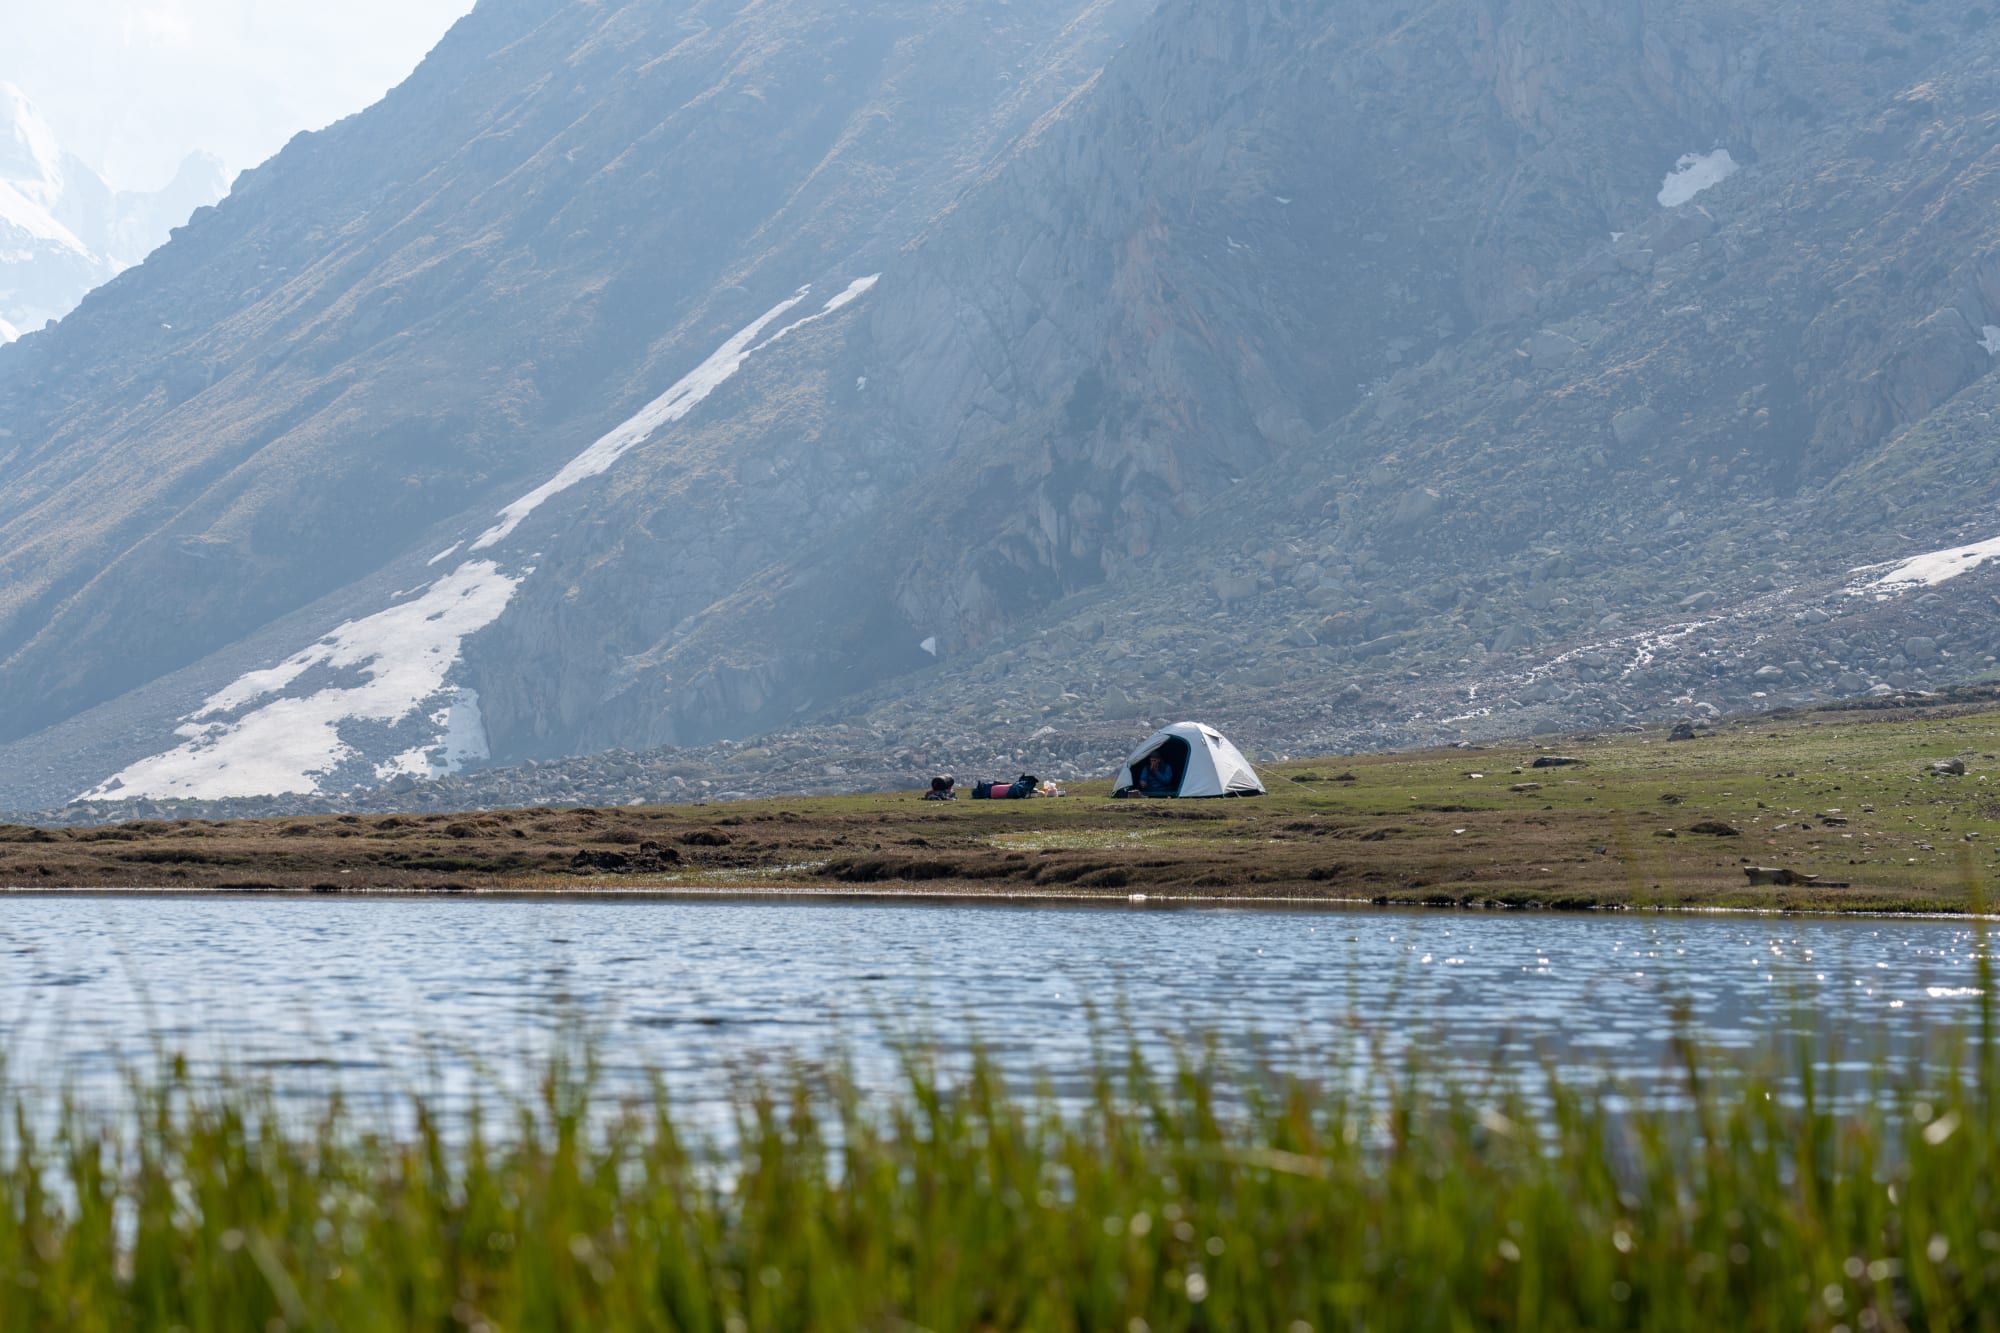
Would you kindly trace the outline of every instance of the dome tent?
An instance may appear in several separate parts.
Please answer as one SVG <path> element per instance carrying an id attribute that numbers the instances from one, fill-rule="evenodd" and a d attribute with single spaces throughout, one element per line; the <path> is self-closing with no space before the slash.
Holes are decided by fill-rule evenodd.
<path id="1" fill-rule="evenodd" d="M 1171 796 L 1185 798 L 1241 797 L 1265 794 L 1265 787 L 1238 748 L 1214 728 L 1195 722 L 1179 722 L 1157 732 L 1131 753 L 1114 780 L 1113 795 L 1138 794 L 1134 782 L 1140 766 L 1156 752 L 1163 755 L 1179 781 Z"/>

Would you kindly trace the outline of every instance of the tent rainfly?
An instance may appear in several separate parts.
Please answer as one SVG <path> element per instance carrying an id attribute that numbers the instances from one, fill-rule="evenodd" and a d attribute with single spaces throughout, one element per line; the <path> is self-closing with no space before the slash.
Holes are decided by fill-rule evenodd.
<path id="1" fill-rule="evenodd" d="M 1160 730 L 1133 751 L 1117 774 L 1113 787 L 1114 795 L 1140 794 L 1134 783 L 1142 765 L 1156 752 L 1165 758 L 1178 784 L 1168 795 L 1183 798 L 1243 797 L 1264 794 L 1266 789 L 1242 753 L 1224 735 L 1209 726 L 1194 722 L 1180 722 Z"/>

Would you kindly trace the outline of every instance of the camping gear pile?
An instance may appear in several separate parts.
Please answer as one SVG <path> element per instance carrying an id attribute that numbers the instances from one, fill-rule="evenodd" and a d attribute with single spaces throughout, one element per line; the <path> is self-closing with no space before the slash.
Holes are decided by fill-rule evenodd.
<path id="1" fill-rule="evenodd" d="M 1112 797 L 1185 798 L 1247 797 L 1266 794 L 1264 785 L 1240 750 L 1216 729 L 1197 722 L 1180 722 L 1158 731 L 1130 754 L 1114 780 Z M 1066 795 L 1066 790 L 1054 783 L 1024 773 L 1011 782 L 977 781 L 969 789 L 972 800 L 1015 800 Z M 949 774 L 934 777 L 922 800 L 949 801 L 957 799 L 956 779 Z"/>
<path id="2" fill-rule="evenodd" d="M 1003 783 L 980 781 L 972 787 L 972 800 L 1028 799 L 1037 795 L 1040 784 L 1036 776 L 1024 774 L 1011 783 Z"/>

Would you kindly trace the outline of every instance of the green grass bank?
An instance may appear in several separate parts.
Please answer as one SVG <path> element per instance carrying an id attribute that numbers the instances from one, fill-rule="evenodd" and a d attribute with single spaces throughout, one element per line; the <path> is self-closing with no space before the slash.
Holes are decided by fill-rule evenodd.
<path id="1" fill-rule="evenodd" d="M 1441 1091 L 1407 1067 L 1373 1069 L 1359 1097 L 1306 1081 L 1238 1080 L 1199 1060 L 1162 1072 L 1110 1056 L 1082 1110 L 1007 1088 L 989 1066 L 943 1081 L 915 1057 L 898 1092 L 864 1097 L 838 1077 L 803 1069 L 740 1092 L 735 1150 L 719 1155 L 681 1133 L 666 1093 L 607 1108 L 576 1069 L 551 1071 L 538 1103 L 446 1136 L 421 1105 L 409 1137 L 383 1136 L 336 1102 L 305 1124 L 244 1089 L 200 1090 L 169 1074 L 138 1088 L 136 1117 L 107 1120 L 73 1109 L 47 1137 L 22 1136 L 0 1159 L 0 1330 L 484 1331 L 1069 1330 L 1763 1330 L 1822 1333 L 2000 1329 L 2000 1105 L 1990 1031 L 1984 1059 L 1958 1077 L 1876 1067 L 1839 1110 L 1811 1047 L 1753 1069 L 1682 1051 L 1683 1108 L 1623 1113 L 1593 1094 L 1551 1082 L 1540 1110 L 1490 1088 Z"/>

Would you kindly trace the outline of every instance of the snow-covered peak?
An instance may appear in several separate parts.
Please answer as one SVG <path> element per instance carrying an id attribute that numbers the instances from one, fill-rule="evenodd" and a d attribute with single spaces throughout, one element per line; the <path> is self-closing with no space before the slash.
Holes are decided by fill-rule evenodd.
<path id="1" fill-rule="evenodd" d="M 16 190 L 44 208 L 52 207 L 63 191 L 63 150 L 38 109 L 17 86 L 0 82 L 0 179 L 14 186 Z"/>
<path id="2" fill-rule="evenodd" d="M 0 315 L 8 331 L 36 329 L 67 314 L 89 290 L 143 260 L 197 209 L 220 199 L 228 190 L 221 163 L 207 154 L 190 154 L 170 184 L 153 192 L 115 191 L 92 166 L 65 150 L 38 110 L 18 87 L 0 82 Z"/>
<path id="3" fill-rule="evenodd" d="M 46 242 L 84 257 L 90 256 L 89 247 L 67 227 L 57 220 L 44 204 L 26 193 L 14 183 L 0 179 L 0 239 L 5 239 L 7 229 L 12 229 L 35 241 Z"/>

